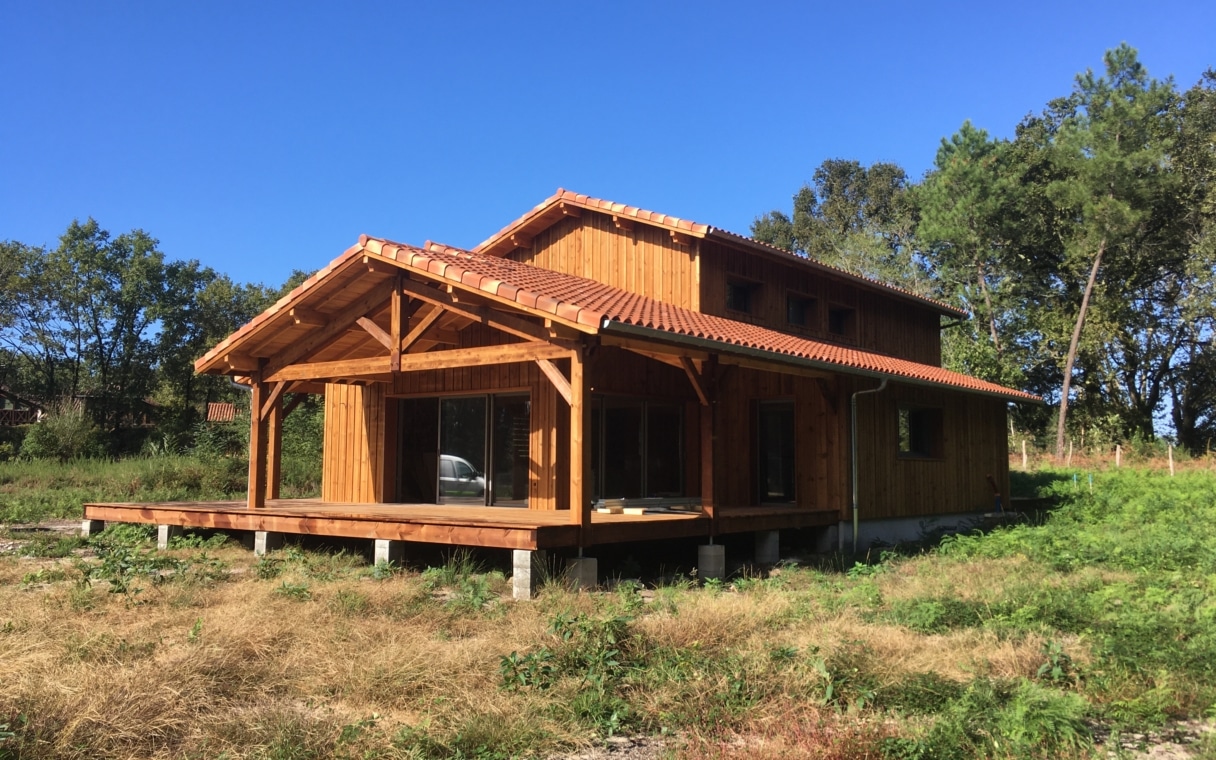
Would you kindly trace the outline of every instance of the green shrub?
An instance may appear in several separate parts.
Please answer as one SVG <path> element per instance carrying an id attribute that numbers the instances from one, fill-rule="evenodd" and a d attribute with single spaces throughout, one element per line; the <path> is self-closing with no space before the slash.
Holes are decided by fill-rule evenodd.
<path id="1" fill-rule="evenodd" d="M 55 406 L 43 420 L 31 426 L 21 446 L 21 457 L 29 459 L 50 459 L 62 462 L 92 456 L 101 456 L 104 452 L 103 436 L 85 412 L 82 404 L 66 402 Z"/>

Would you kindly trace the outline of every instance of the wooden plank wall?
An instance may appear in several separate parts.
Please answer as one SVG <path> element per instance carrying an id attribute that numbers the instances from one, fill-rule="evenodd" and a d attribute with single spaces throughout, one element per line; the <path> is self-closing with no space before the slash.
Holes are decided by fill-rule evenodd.
<path id="1" fill-rule="evenodd" d="M 848 385 L 844 382 L 829 383 L 825 391 L 812 379 L 730 367 L 723 370 L 719 380 L 719 394 L 715 422 L 717 439 L 723 443 L 715 455 L 715 497 L 719 507 L 755 506 L 758 502 L 755 478 L 757 450 L 755 423 L 756 405 L 762 401 L 793 400 L 795 407 L 796 494 L 798 507 L 810 509 L 842 509 L 849 501 L 848 438 Z M 835 400 L 835 409 L 824 394 Z"/>
<path id="2" fill-rule="evenodd" d="M 386 451 L 385 400 L 387 387 L 383 384 L 364 386 L 326 383 L 324 426 L 322 490 L 321 498 L 326 501 L 350 503 L 380 502 L 384 500 L 386 474 L 385 469 Z"/>
<path id="3" fill-rule="evenodd" d="M 686 246 L 676 246 L 667 230 L 643 224 L 635 224 L 632 230 L 617 229 L 610 215 L 584 210 L 580 217 L 563 219 L 537 235 L 528 249 L 516 249 L 509 258 L 547 269 L 584 277 L 657 299 L 663 302 L 696 310 L 699 306 L 698 263 L 695 253 L 696 241 Z"/>
<path id="4" fill-rule="evenodd" d="M 936 312 L 811 271 L 796 263 L 786 265 L 767 257 L 733 250 L 719 244 L 701 241 L 701 311 L 814 339 L 847 344 L 939 367 L 941 362 L 940 319 Z M 827 332 L 827 311 L 830 304 L 856 309 L 854 340 L 846 340 Z M 754 283 L 752 313 L 748 315 L 726 309 L 727 279 L 737 279 Z M 805 327 L 787 323 L 786 298 L 788 292 L 814 299 L 816 308 Z"/>
<path id="5" fill-rule="evenodd" d="M 893 385 L 880 394 L 861 396 L 858 401 L 859 469 L 861 473 L 860 509 L 862 518 L 903 517 L 976 511 L 992 511 L 994 503 L 992 491 L 985 476 L 992 474 L 1008 504 L 1009 487 L 1006 412 L 1006 402 L 977 395 L 910 386 Z M 933 459 L 901 458 L 898 454 L 898 408 L 901 403 L 942 409 L 942 457 Z"/>

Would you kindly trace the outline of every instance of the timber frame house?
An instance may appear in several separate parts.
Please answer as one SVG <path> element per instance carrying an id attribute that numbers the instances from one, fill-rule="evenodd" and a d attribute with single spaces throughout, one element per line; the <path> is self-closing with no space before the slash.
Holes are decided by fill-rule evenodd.
<path id="1" fill-rule="evenodd" d="M 561 190 L 471 251 L 429 242 L 417 248 L 367 236 L 197 361 L 197 372 L 232 376 L 252 389 L 248 498 L 244 502 L 86 505 L 86 526 L 109 520 L 222 528 L 508 548 L 582 550 L 606 543 L 756 532 L 846 524 L 853 520 L 914 518 L 991 509 L 994 492 L 1008 493 L 1006 405 L 1038 398 L 941 368 L 940 325 L 967 315 L 943 303 L 851 274 L 717 228 Z M 323 489 L 318 500 L 279 499 L 281 423 L 305 394 L 325 394 Z"/>

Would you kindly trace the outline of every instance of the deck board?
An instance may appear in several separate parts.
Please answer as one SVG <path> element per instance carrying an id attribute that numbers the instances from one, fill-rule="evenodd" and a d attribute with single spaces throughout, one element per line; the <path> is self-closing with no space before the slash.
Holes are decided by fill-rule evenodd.
<path id="1" fill-rule="evenodd" d="M 413 541 L 457 545 L 521 549 L 552 549 L 578 546 L 580 526 L 571 523 L 568 512 L 520 508 L 425 504 L 357 504 L 326 502 L 316 499 L 269 499 L 264 508 L 249 509 L 244 501 L 195 501 L 148 503 L 86 503 L 85 518 L 101 521 L 177 525 L 185 527 L 276 532 L 306 535 Z M 592 512 L 585 545 L 709 536 L 710 519 L 698 513 L 668 513 L 633 515 Z M 746 507 L 721 509 L 723 532 L 741 532 L 831 524 L 838 520 L 838 512 L 814 512 L 784 507 Z"/>

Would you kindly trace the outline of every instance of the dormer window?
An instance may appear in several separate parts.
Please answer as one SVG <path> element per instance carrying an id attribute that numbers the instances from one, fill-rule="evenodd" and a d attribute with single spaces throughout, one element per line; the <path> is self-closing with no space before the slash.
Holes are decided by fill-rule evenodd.
<path id="1" fill-rule="evenodd" d="M 856 309 L 831 304 L 828 309 L 828 333 L 834 337 L 850 340 L 855 339 L 856 327 Z"/>
<path id="2" fill-rule="evenodd" d="M 728 280 L 726 295 L 726 309 L 747 314 L 754 314 L 757 287 L 756 283 L 738 280 Z"/>
<path id="3" fill-rule="evenodd" d="M 816 328 L 818 320 L 817 303 L 815 299 L 788 292 L 787 297 L 787 311 L 786 320 L 789 325 L 801 327 Z"/>

